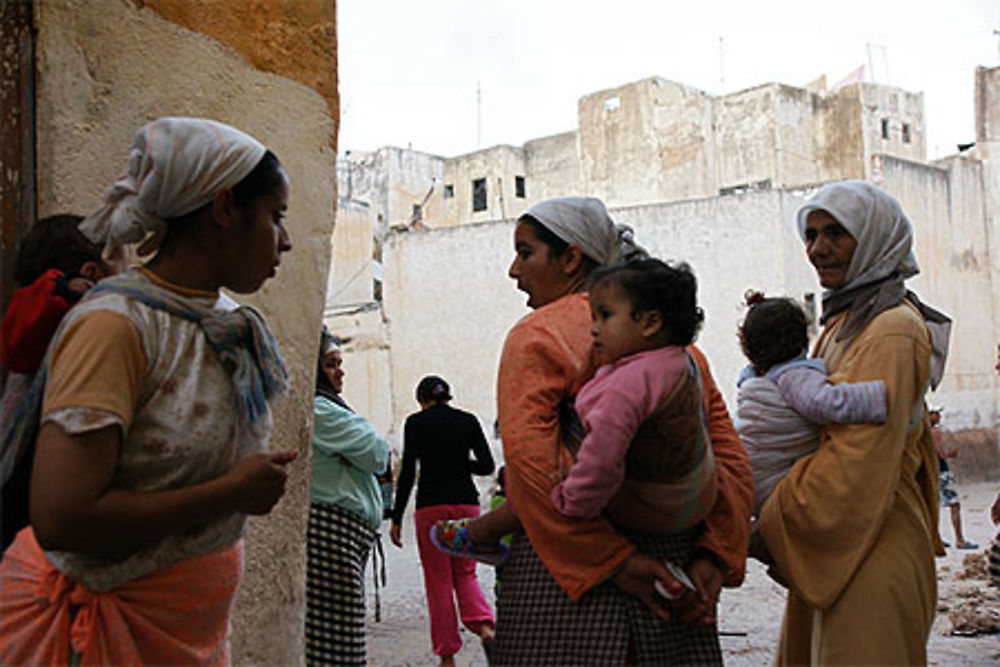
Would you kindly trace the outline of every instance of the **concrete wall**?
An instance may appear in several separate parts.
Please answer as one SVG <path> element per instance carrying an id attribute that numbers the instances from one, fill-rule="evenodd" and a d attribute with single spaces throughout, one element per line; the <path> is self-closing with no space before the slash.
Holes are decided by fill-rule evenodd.
<path id="1" fill-rule="evenodd" d="M 373 286 L 375 275 L 375 264 L 373 258 L 375 247 L 374 213 L 367 203 L 341 199 L 338 204 L 336 225 L 331 238 L 331 266 L 326 289 L 326 309 L 346 306 L 351 307 L 371 302 L 373 298 Z"/>
<path id="2" fill-rule="evenodd" d="M 399 424 L 416 406 L 412 396 L 417 380 L 429 372 L 443 375 L 454 387 L 456 404 L 476 412 L 486 425 L 495 417 L 495 373 L 503 338 L 512 323 L 525 312 L 524 298 L 505 275 L 512 257 L 512 221 L 498 221 L 436 230 L 392 235 L 386 246 L 385 298 L 381 320 L 366 334 L 381 341 L 358 354 L 365 359 L 350 362 L 359 369 L 378 365 L 377 378 L 354 377 L 346 389 L 364 398 L 369 383 L 378 382 L 382 398 L 371 414 L 386 415 L 385 397 L 391 397 L 391 415 L 376 426 L 397 439 Z M 717 382 L 729 404 L 734 405 L 736 376 L 745 363 L 735 334 L 744 314 L 743 293 L 750 287 L 820 305 L 823 292 L 807 259 L 793 219 L 797 208 L 815 191 L 815 187 L 755 192 L 654 205 L 611 208 L 612 218 L 635 229 L 637 240 L 656 256 L 689 262 L 699 279 L 699 300 L 706 313 L 706 324 L 697 341 L 709 356 Z M 997 387 L 989 363 L 997 334 L 992 325 L 992 262 L 986 250 L 986 227 L 979 184 L 981 164 L 975 160 L 960 161 L 946 169 L 882 157 L 876 165 L 882 184 L 902 201 L 916 228 L 916 251 L 924 272 L 910 284 L 927 301 L 956 318 L 948 370 L 941 388 L 928 400 L 945 407 L 949 431 L 994 427 L 997 422 Z"/>
<path id="3" fill-rule="evenodd" d="M 922 272 L 907 284 L 928 303 L 948 314 L 954 320 L 946 376 L 936 393 L 928 400 L 945 408 L 949 429 L 985 427 L 997 424 L 995 378 L 991 361 L 998 334 L 993 327 L 993 288 L 982 187 L 982 164 L 975 160 L 956 159 L 946 163 L 946 168 L 919 164 L 885 157 L 876 168 L 881 173 L 883 186 L 897 197 L 913 224 L 915 232 L 914 250 Z"/>
<path id="4" fill-rule="evenodd" d="M 718 194 L 719 188 L 730 188 L 763 181 L 782 181 L 777 160 L 776 140 L 778 136 L 777 113 L 778 101 L 776 97 L 778 86 L 771 84 L 735 93 L 716 99 L 713 105 L 714 133 L 713 142 L 717 156 L 717 171 L 710 186 L 712 191 L 705 194 Z"/>
<path id="5" fill-rule="evenodd" d="M 528 199 L 517 197 L 515 193 L 515 180 L 517 176 L 525 177 L 526 169 L 523 148 L 502 145 L 445 160 L 444 183 L 453 187 L 453 196 L 444 200 L 444 215 L 440 220 L 428 216 L 427 225 L 434 227 L 501 219 L 519 216 L 527 207 Z M 485 179 L 486 191 L 486 209 L 473 211 L 473 180 Z"/>
<path id="6" fill-rule="evenodd" d="M 292 389 L 276 408 L 272 449 L 297 448 L 302 454 L 292 469 L 286 496 L 269 517 L 252 519 L 247 542 L 247 574 L 234 612 L 234 664 L 294 664 L 302 662 L 303 640 L 305 551 L 312 397 L 317 341 L 330 255 L 329 241 L 335 206 L 334 159 L 337 121 L 336 87 L 319 85 L 335 76 L 333 2 L 316 0 L 277 2 L 250 13 L 239 0 L 187 3 L 180 0 L 130 3 L 119 0 L 38 0 L 37 102 L 39 215 L 67 211 L 88 212 L 97 205 L 101 192 L 120 174 L 134 132 L 148 120 L 164 115 L 202 115 L 228 122 L 258 137 L 282 159 L 292 183 L 287 225 L 295 248 L 284 260 L 278 277 L 249 299 L 267 314 L 291 371 Z M 184 27 L 187 20 L 211 27 L 213 36 Z M 288 44 L 311 45 L 308 62 Z M 247 53 L 267 57 L 266 67 L 253 64 Z M 202 23 L 201 10 L 215 17 Z"/>
<path id="7" fill-rule="evenodd" d="M 871 177 L 871 155 L 882 154 L 920 161 L 925 159 L 923 95 L 876 84 L 857 83 L 834 91 L 815 90 L 771 83 L 717 97 L 662 77 L 651 77 L 582 96 L 578 103 L 577 130 L 532 140 L 522 147 L 498 146 L 451 158 L 438 158 L 417 152 L 385 148 L 373 153 L 348 155 L 338 168 L 349 197 L 369 201 L 389 225 L 408 223 L 417 192 L 407 191 L 404 206 L 394 206 L 394 183 L 419 182 L 424 189 L 430 180 L 423 164 L 431 158 L 443 163 L 444 187 L 434 187 L 422 213 L 422 223 L 430 228 L 514 217 L 533 203 L 555 196 L 584 193 L 602 198 L 610 206 L 631 206 L 700 198 L 740 191 L 795 187 L 837 179 Z M 485 178 L 488 193 L 486 209 L 472 210 L 472 181 Z M 514 177 L 526 178 L 526 197 L 514 196 Z M 402 153 L 390 164 L 383 158 L 390 150 Z M 888 136 L 882 137 L 882 120 L 886 120 Z M 905 125 L 910 142 L 902 140 Z"/>
<path id="8" fill-rule="evenodd" d="M 525 143 L 524 149 L 526 176 L 526 192 L 529 201 L 535 202 L 572 193 L 582 192 L 578 151 L 578 134 L 574 131 L 532 140 Z"/>
<path id="9" fill-rule="evenodd" d="M 639 204 L 693 198 L 714 194 L 714 156 L 712 138 L 712 101 L 710 96 L 697 90 L 656 76 L 630 84 L 585 95 L 578 104 L 581 179 L 585 192 L 604 199 L 609 205 Z"/>
<path id="10" fill-rule="evenodd" d="M 865 141 L 868 155 L 883 154 L 918 162 L 926 162 L 926 144 L 923 93 L 914 93 L 897 88 L 867 83 L 854 84 L 860 89 L 860 112 L 866 137 Z M 882 136 L 882 120 L 888 121 L 888 139 Z M 903 134 L 908 134 L 908 140 Z"/>
<path id="11" fill-rule="evenodd" d="M 988 240 L 991 257 L 1000 258 L 1000 67 L 989 68 L 979 67 L 975 75 L 976 143 L 974 154 L 983 161 L 983 185 L 986 213 L 986 221 Z M 992 262 L 993 307 L 995 331 L 1000 332 L 1000 260 Z M 996 362 L 1000 366 L 1000 336 L 996 336 Z M 1000 376 L 994 379 L 996 387 L 1000 388 Z M 997 408 L 1000 415 L 1000 404 Z"/>

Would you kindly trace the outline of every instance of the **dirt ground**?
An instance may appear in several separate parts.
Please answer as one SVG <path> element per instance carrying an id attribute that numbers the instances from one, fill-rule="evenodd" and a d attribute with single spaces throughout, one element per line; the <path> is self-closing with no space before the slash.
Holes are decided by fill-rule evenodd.
<path id="1" fill-rule="evenodd" d="M 997 481 L 959 485 L 965 538 L 980 545 L 977 551 L 948 550 L 947 556 L 938 559 L 939 603 L 928 647 L 930 665 L 975 665 L 1000 664 L 1000 591 L 986 583 L 984 568 L 962 562 L 973 554 L 982 555 L 996 531 L 988 517 L 989 507 L 998 489 Z M 374 622 L 375 602 L 373 592 L 368 590 L 368 664 L 375 666 L 437 665 L 437 659 L 431 652 L 421 573 L 412 534 L 412 524 L 408 519 L 404 527 L 404 550 L 397 549 L 386 541 L 388 587 L 381 591 L 381 621 Z M 724 590 L 719 611 L 721 640 L 726 665 L 746 666 L 771 665 L 779 632 L 785 596 L 783 589 L 768 578 L 758 563 L 752 561 L 744 584 L 740 589 Z M 456 657 L 457 665 L 480 667 L 488 665 L 477 640 L 470 633 L 463 631 L 464 646 Z M 952 633 L 953 623 L 948 614 L 993 628 L 992 632 L 970 636 Z M 493 572 L 491 567 L 479 566 L 479 577 L 488 597 L 492 599 Z M 946 509 L 942 514 L 940 528 L 944 540 L 955 543 Z"/>

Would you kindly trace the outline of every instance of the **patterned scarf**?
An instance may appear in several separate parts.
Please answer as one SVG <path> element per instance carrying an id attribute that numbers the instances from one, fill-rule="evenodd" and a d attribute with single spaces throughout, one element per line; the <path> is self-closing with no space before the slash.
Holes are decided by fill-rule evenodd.
<path id="1" fill-rule="evenodd" d="M 117 293 L 136 300 L 153 308 L 199 324 L 210 345 L 218 354 L 223 365 L 230 374 L 242 414 L 251 424 L 266 413 L 268 400 L 286 390 L 288 385 L 288 374 L 274 338 L 260 312 L 250 306 L 241 306 L 231 311 L 216 310 L 145 280 L 134 272 L 127 272 L 100 282 L 86 295 L 86 301 L 102 293 Z"/>
<path id="2" fill-rule="evenodd" d="M 288 375 L 276 343 L 262 315 L 252 307 L 242 306 L 232 311 L 215 310 L 143 279 L 137 272 L 130 271 L 100 282 L 81 300 L 85 301 L 103 293 L 118 293 L 137 300 L 153 308 L 198 323 L 212 348 L 216 351 L 231 377 L 241 415 L 252 425 L 266 412 L 268 400 L 288 389 Z M 38 432 L 49 362 L 47 354 L 10 423 L 6 427 L 0 447 L 0 482 L 6 484 L 22 457 L 32 455 L 34 442 Z"/>

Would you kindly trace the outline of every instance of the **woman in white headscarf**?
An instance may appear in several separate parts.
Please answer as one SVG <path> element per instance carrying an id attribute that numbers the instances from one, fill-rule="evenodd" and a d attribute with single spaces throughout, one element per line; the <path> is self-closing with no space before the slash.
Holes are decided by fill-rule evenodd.
<path id="1" fill-rule="evenodd" d="M 0 655 L 11 664 L 207 664 L 228 664 L 229 615 L 243 569 L 242 536 L 248 514 L 267 514 L 284 492 L 287 466 L 296 452 L 265 453 L 271 422 L 268 402 L 285 388 L 287 376 L 274 340 L 259 312 L 239 305 L 219 290 L 253 293 L 271 276 L 291 244 L 282 222 L 288 199 L 288 180 L 277 158 L 254 138 L 222 123 L 194 118 L 161 118 L 136 133 L 125 175 L 105 192 L 104 204 L 80 228 L 110 253 L 124 244 L 140 242 L 155 255 L 146 265 L 100 283 L 63 319 L 40 373 L 46 380 L 31 488 L 31 525 L 19 534 L 0 565 Z"/>
<path id="2" fill-rule="evenodd" d="M 924 305 L 905 286 L 905 280 L 919 272 L 912 250 L 913 227 L 896 200 L 876 186 L 860 180 L 823 186 L 798 212 L 798 225 L 809 257 L 824 288 L 822 323 L 826 326 L 813 352 L 826 362 L 834 382 L 884 380 L 888 393 L 888 415 L 885 424 L 825 425 L 818 452 L 799 461 L 779 484 L 761 511 L 759 527 L 778 575 L 790 584 L 778 658 L 779 664 L 926 664 L 926 642 L 936 608 L 935 553 L 944 554 L 937 532 L 937 462 L 923 398 L 928 386 L 936 386 L 943 373 L 950 320 Z"/>
<path id="3" fill-rule="evenodd" d="M 525 530 L 514 537 L 498 590 L 496 636 L 492 651 L 493 663 L 509 665 L 619 665 L 631 660 L 638 664 L 722 664 L 715 622 L 715 607 L 722 584 L 738 585 L 743 578 L 753 494 L 748 462 L 702 352 L 689 348 L 700 370 L 718 483 L 718 498 L 704 524 L 683 533 L 656 536 L 624 534 L 605 518 L 567 519 L 555 509 L 549 494 L 573 463 L 568 448 L 578 443 L 583 431 L 572 417 L 572 399 L 597 368 L 586 285 L 591 269 L 645 254 L 634 245 L 631 230 L 614 224 L 600 199 L 569 197 L 545 201 L 530 208 L 518 221 L 514 235 L 515 257 L 508 272 L 533 310 L 507 333 L 498 374 L 498 418 L 505 453 L 507 492 Z M 697 591 L 686 594 L 664 563 L 664 558 L 684 566 Z M 661 589 L 680 598 L 670 604 L 656 589 L 658 580 Z"/>

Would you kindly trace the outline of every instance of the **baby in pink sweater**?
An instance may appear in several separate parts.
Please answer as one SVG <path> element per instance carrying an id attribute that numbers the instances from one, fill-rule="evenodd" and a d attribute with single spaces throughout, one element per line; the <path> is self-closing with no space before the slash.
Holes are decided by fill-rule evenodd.
<path id="1" fill-rule="evenodd" d="M 703 409 L 702 393 L 696 365 L 686 351 L 704 318 L 696 302 L 696 280 L 688 265 L 671 266 L 652 258 L 597 270 L 591 280 L 589 297 L 593 321 L 594 348 L 603 364 L 576 397 L 575 408 L 586 433 L 581 442 L 568 444 L 576 459 L 565 478 L 554 486 L 550 496 L 556 509 L 565 516 L 590 519 L 605 512 L 622 530 L 639 533 L 674 533 L 694 526 L 707 515 L 715 500 L 715 470 Z M 508 555 L 499 538 L 520 527 L 514 508 L 509 504 L 477 518 L 438 522 L 430 533 L 435 544 L 447 553 L 497 563 Z"/>

